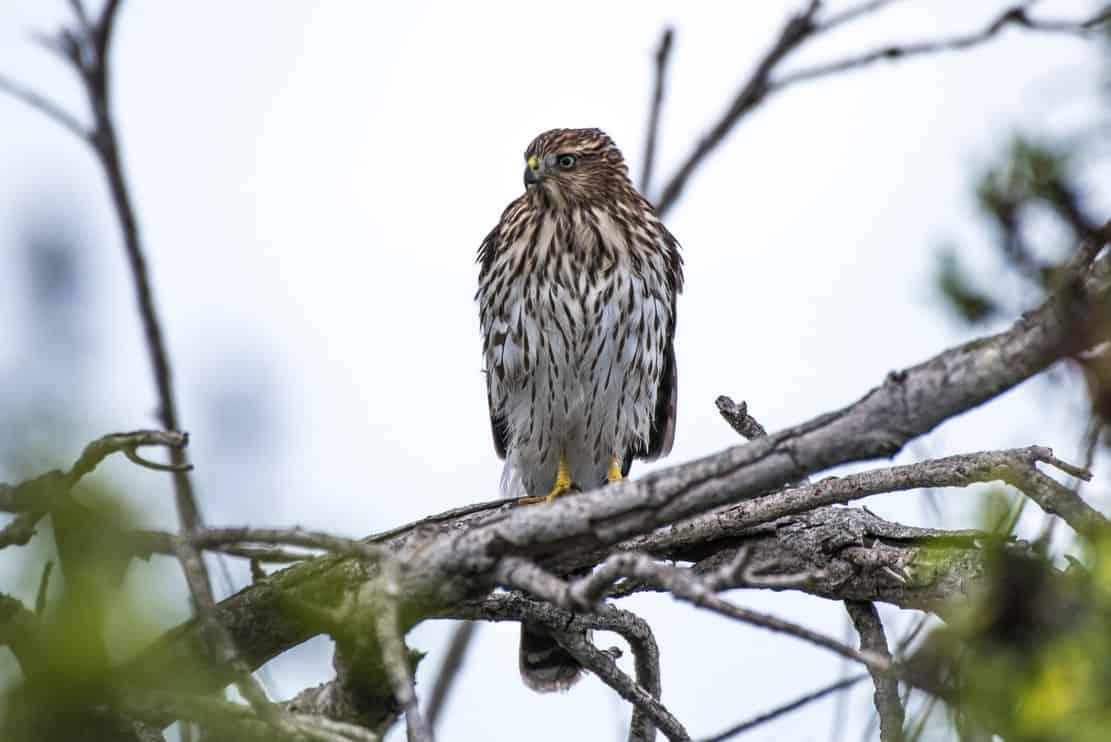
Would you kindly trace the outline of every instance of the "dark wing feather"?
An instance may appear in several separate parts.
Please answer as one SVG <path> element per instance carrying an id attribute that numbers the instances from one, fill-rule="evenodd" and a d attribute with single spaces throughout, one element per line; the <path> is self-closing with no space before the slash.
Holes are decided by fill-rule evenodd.
<path id="1" fill-rule="evenodd" d="M 495 449 L 499 458 L 504 459 L 506 455 L 508 439 L 508 430 L 506 421 L 504 416 L 496 414 L 492 402 L 489 396 L 489 383 L 487 383 L 488 399 L 488 404 L 490 412 L 490 419 Z"/>
<path id="2" fill-rule="evenodd" d="M 481 266 L 479 278 L 480 285 L 487 280 L 495 258 L 502 225 L 516 202 L 515 200 L 507 208 L 498 224 L 491 230 L 483 240 L 478 251 L 477 259 Z M 489 374 L 492 370 L 487 368 L 487 395 L 491 426 L 495 450 L 499 458 L 505 459 L 508 440 L 508 428 L 504 416 L 497 414 L 490 396 Z"/>
<path id="3" fill-rule="evenodd" d="M 647 447 L 638 452 L 637 457 L 650 461 L 666 455 L 671 451 L 674 441 L 677 406 L 677 373 L 673 339 L 669 337 L 665 350 L 663 367 Z"/>

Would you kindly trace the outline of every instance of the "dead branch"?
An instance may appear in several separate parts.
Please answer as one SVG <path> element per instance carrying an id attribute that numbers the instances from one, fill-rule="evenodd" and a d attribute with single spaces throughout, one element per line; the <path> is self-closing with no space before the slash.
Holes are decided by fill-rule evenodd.
<path id="1" fill-rule="evenodd" d="M 427 705 L 427 714 L 428 724 L 434 729 L 445 706 L 451 690 L 459 676 L 468 650 L 479 625 L 473 621 L 463 621 L 458 623 L 452 634 L 447 651 L 429 697 Z"/>
<path id="2" fill-rule="evenodd" d="M 715 403 L 721 416 L 735 431 L 748 441 L 768 435 L 766 429 L 753 417 L 748 413 L 747 404 L 744 400 L 738 405 L 729 396 L 722 395 L 716 398 Z"/>
<path id="3" fill-rule="evenodd" d="M 912 43 L 886 45 L 871 51 L 793 71 L 776 78 L 770 85 L 770 91 L 777 91 L 795 83 L 812 80 L 861 68 L 880 61 L 899 61 L 918 56 L 967 50 L 987 42 L 1011 26 L 1037 32 L 1082 35 L 1092 32 L 1111 19 L 1111 10 L 1105 8 L 1089 18 L 1071 21 L 1063 20 L 1057 21 L 1041 20 L 1030 17 L 1024 5 L 1016 5 L 1005 10 L 992 20 L 980 31 L 951 37 Z"/>
<path id="4" fill-rule="evenodd" d="M 657 146 L 657 139 L 664 93 L 666 85 L 666 75 L 673 38 L 673 29 L 666 28 L 661 37 L 655 56 L 655 83 L 649 115 L 644 151 L 643 166 L 638 189 L 642 193 L 648 193 L 652 176 Z"/>
<path id="5" fill-rule="evenodd" d="M 552 631 L 582 635 L 588 630 L 602 630 L 615 632 L 629 643 L 635 659 L 636 684 L 654 699 L 659 699 L 661 692 L 659 650 L 650 627 L 643 619 L 628 611 L 618 609 L 608 604 L 600 605 L 595 612 L 576 613 L 547 602 L 533 599 L 518 591 L 506 593 L 494 593 L 476 601 L 468 601 L 437 617 L 460 619 L 498 621 L 526 621 L 531 624 L 542 626 Z M 633 701 L 634 710 L 629 736 L 630 740 L 652 739 L 653 720 L 672 716 L 661 704 L 651 704 L 644 707 Z M 672 730 L 679 735 L 681 728 L 680 724 Z"/>
<path id="6" fill-rule="evenodd" d="M 747 553 L 735 555 L 732 561 L 718 570 L 718 574 L 702 578 L 689 569 L 685 569 L 658 562 L 644 554 L 623 552 L 611 556 L 596 568 L 593 573 L 570 584 L 545 572 L 526 560 L 510 557 L 503 559 L 496 570 L 498 583 L 523 590 L 568 609 L 590 610 L 619 578 L 628 577 L 656 585 L 680 599 L 722 615 L 776 632 L 793 636 L 830 650 L 880 671 L 890 670 L 890 661 L 874 654 L 856 650 L 830 637 L 785 620 L 728 603 L 715 594 L 728 579 L 725 575 L 733 574 L 747 557 Z"/>
<path id="7" fill-rule="evenodd" d="M 898 680 L 894 673 L 877 671 L 869 668 L 875 688 L 874 701 L 880 722 L 880 734 L 881 742 L 900 742 L 903 737 L 903 726 L 905 719 L 905 712 L 899 696 Z M 860 648 L 891 660 L 883 625 L 874 604 L 870 602 L 845 601 L 845 606 L 860 637 Z"/>
<path id="8" fill-rule="evenodd" d="M 980 31 L 956 37 L 903 45 L 889 45 L 871 52 L 774 76 L 781 63 L 808 42 L 827 32 L 858 20 L 890 4 L 892 0 L 874 0 L 865 2 L 822 20 L 818 17 L 821 3 L 811 0 L 802 11 L 788 18 L 771 47 L 761 58 L 726 110 L 697 141 L 694 149 L 680 165 L 655 200 L 658 213 L 663 214 L 675 205 L 693 174 L 744 118 L 770 95 L 779 92 L 792 85 L 867 66 L 879 60 L 903 59 L 922 55 L 964 50 L 978 46 L 996 37 L 1004 27 L 1013 26 L 1036 32 L 1083 35 L 1111 20 L 1111 12 L 1106 9 L 1089 18 L 1076 21 L 1051 21 L 1031 18 L 1023 5 L 1017 5 L 1005 11 Z"/>
<path id="9" fill-rule="evenodd" d="M 123 452 L 134 462 L 147 468 L 165 470 L 166 466 L 141 458 L 135 451 L 141 446 L 164 446 L 172 450 L 183 448 L 189 443 L 187 435 L 173 431 L 140 430 L 127 433 L 108 434 L 88 444 L 70 469 L 66 471 L 53 470 L 37 477 L 14 485 L 0 484 L 0 511 L 18 513 L 17 517 L 0 529 L 0 548 L 12 545 L 25 545 L 34 534 L 37 523 L 53 506 L 57 501 L 68 493 L 106 458 L 114 453 Z"/>
<path id="10" fill-rule="evenodd" d="M 699 742 L 724 742 L 765 723 L 772 721 L 831 694 L 845 690 L 867 678 L 868 674 L 861 674 L 839 680 L 824 687 L 732 727 Z"/>

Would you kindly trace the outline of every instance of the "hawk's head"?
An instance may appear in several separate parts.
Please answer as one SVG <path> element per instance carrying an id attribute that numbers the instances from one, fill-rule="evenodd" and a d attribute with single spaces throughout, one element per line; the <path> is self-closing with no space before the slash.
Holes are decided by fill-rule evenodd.
<path id="1" fill-rule="evenodd" d="M 526 167 L 524 175 L 525 189 L 541 203 L 550 202 L 562 206 L 592 202 L 618 191 L 632 188 L 623 156 L 610 137 L 598 129 L 552 129 L 541 134 L 533 140 L 525 151 Z"/>

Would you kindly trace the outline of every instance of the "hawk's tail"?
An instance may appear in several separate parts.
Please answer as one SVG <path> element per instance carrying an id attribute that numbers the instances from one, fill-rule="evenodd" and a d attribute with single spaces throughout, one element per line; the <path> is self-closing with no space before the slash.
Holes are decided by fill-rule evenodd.
<path id="1" fill-rule="evenodd" d="M 519 656 L 519 667 L 523 682 L 532 689 L 539 692 L 549 692 L 569 689 L 581 676 L 584 669 L 572 655 L 566 651 L 546 629 L 532 624 L 522 623 Z"/>

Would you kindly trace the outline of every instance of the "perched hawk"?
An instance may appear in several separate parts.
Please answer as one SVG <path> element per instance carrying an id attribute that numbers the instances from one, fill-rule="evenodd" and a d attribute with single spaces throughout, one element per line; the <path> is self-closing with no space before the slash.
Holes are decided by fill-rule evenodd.
<path id="1" fill-rule="evenodd" d="M 627 475 L 633 458 L 652 460 L 671 451 L 676 418 L 676 370 L 673 345 L 677 297 L 683 281 L 678 243 L 630 181 L 622 154 L 609 137 L 598 129 L 553 129 L 538 136 L 526 149 L 525 193 L 510 203 L 479 249 L 479 304 L 490 415 L 496 452 L 507 461 L 501 484 L 506 495 L 522 495 L 526 501 L 550 500 L 570 490 L 590 490 Z M 526 684 L 540 691 L 569 687 L 582 669 L 548 634 L 523 625 L 520 668 Z"/>

